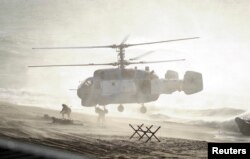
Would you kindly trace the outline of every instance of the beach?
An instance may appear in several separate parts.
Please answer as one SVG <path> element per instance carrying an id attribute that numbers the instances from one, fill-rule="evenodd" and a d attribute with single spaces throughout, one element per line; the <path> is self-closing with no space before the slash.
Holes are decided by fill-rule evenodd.
<path id="1" fill-rule="evenodd" d="M 51 120 L 45 118 L 44 114 L 51 116 L 60 117 L 59 111 L 35 107 L 15 105 L 6 103 L 2 103 L 0 108 L 1 110 L 0 121 L 0 136 L 13 139 L 24 142 L 47 146 L 68 152 L 72 152 L 92 158 L 207 158 L 207 142 L 201 140 L 202 136 L 201 133 L 195 133 L 194 128 L 188 128 L 183 124 L 163 122 L 159 123 L 155 121 L 129 118 L 107 117 L 106 120 L 105 125 L 100 125 L 96 122 L 97 116 L 90 115 L 79 113 L 73 113 L 72 117 L 75 123 L 71 125 L 65 125 L 53 123 Z M 150 141 L 146 143 L 146 138 L 139 141 L 137 136 L 131 139 L 130 138 L 134 131 L 129 126 L 130 123 L 135 126 L 142 123 L 148 126 L 149 124 L 161 126 L 161 129 L 155 135 L 160 139 L 159 143 L 154 137 Z M 207 134 L 207 138 L 211 137 L 211 135 Z"/>

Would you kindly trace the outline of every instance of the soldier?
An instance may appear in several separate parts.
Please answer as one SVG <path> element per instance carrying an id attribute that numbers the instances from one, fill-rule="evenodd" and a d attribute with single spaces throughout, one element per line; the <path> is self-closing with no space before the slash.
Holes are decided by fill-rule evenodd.
<path id="1" fill-rule="evenodd" d="M 62 114 L 63 120 L 64 118 L 64 114 L 67 114 L 68 118 L 69 119 L 70 119 L 71 109 L 72 108 L 68 108 L 70 107 L 65 104 L 62 104 L 62 108 L 63 107 L 60 113 Z"/>
<path id="2" fill-rule="evenodd" d="M 97 122 L 101 124 L 102 126 L 104 124 L 105 120 L 105 116 L 108 112 L 108 111 L 104 106 L 104 109 L 102 109 L 98 107 L 96 107 L 95 111 L 98 115 L 98 117 Z"/>

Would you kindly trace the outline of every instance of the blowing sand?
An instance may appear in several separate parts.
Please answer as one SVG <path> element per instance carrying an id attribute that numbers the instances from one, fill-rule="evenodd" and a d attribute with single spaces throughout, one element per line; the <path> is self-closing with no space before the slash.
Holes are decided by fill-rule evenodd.
<path id="1" fill-rule="evenodd" d="M 34 107 L 30 107 L 1 103 L 0 110 L 0 136 L 12 138 L 21 141 L 39 144 L 56 148 L 61 150 L 75 152 L 93 158 L 207 158 L 207 141 L 213 140 L 213 132 L 215 130 L 204 127 L 200 127 L 170 122 L 160 122 L 148 120 L 124 118 L 107 117 L 105 126 L 101 126 L 96 123 L 97 116 L 78 113 L 72 113 L 72 117 L 76 123 L 76 125 L 68 125 L 52 124 L 51 120 L 46 120 L 42 115 L 47 114 L 51 116 L 60 117 L 59 111 Z M 133 132 L 128 123 L 135 124 L 139 124 L 143 123 L 147 125 L 153 124 L 161 127 L 157 135 L 162 142 L 159 142 L 153 138 L 151 142 L 145 143 L 145 140 L 138 141 L 138 138 L 128 139 Z"/>

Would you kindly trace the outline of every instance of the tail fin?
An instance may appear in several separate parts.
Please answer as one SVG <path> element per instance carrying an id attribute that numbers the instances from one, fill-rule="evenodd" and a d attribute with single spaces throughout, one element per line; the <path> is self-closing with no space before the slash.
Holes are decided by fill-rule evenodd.
<path id="1" fill-rule="evenodd" d="M 191 71 L 187 71 L 184 76 L 183 84 L 182 85 L 182 89 L 187 95 L 192 94 L 199 92 L 203 90 L 203 83 L 202 74 L 197 72 Z"/>

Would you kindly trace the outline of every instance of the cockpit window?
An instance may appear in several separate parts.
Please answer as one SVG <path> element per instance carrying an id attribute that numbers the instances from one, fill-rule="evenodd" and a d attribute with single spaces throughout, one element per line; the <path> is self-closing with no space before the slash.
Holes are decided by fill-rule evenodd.
<path id="1" fill-rule="evenodd" d="M 91 79 L 87 79 L 84 83 L 84 85 L 89 86 L 91 86 L 93 84 L 93 80 Z"/>

